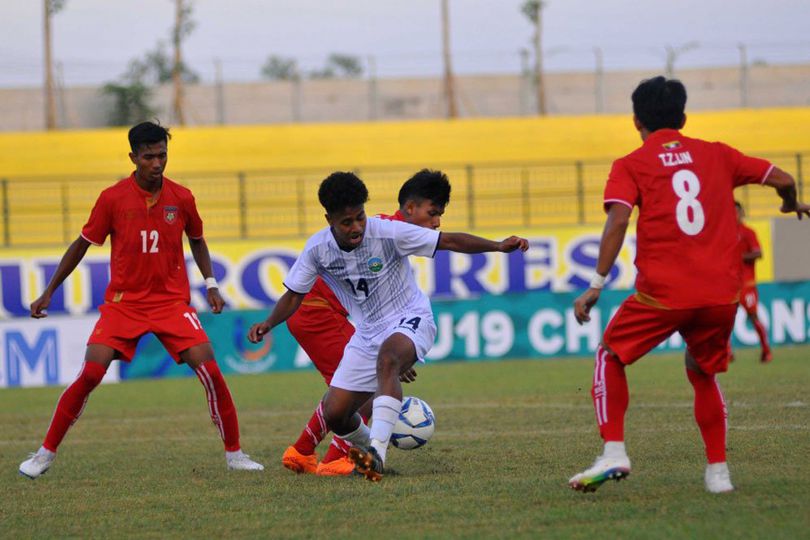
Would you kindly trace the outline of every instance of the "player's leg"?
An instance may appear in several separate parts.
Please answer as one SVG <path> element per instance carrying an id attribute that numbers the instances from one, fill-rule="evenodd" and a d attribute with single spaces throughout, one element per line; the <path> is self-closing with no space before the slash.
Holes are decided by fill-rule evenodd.
<path id="1" fill-rule="evenodd" d="M 263 470 L 264 466 L 252 460 L 241 450 L 238 418 L 236 408 L 228 386 L 214 358 L 214 353 L 210 343 L 206 342 L 188 348 L 179 353 L 179 360 L 191 366 L 205 390 L 210 416 L 220 435 L 225 447 L 225 455 L 228 468 L 234 470 Z"/>
<path id="2" fill-rule="evenodd" d="M 174 304 L 150 310 L 149 315 L 150 329 L 161 342 L 177 363 L 185 363 L 194 371 L 205 390 L 210 416 L 224 443 L 226 462 L 229 469 L 244 470 L 263 470 L 263 466 L 251 460 L 241 450 L 238 418 L 236 409 L 231 393 L 215 359 L 214 351 L 193 307 L 181 304 Z"/>
<path id="3" fill-rule="evenodd" d="M 355 333 L 347 345 L 342 359 L 334 375 L 329 389 L 323 401 L 323 410 L 327 425 L 334 433 L 352 445 L 352 450 L 359 448 L 368 448 L 370 441 L 370 431 L 357 412 L 365 402 L 369 400 L 377 388 L 376 360 L 380 345 L 378 341 Z M 382 475 L 382 462 L 369 469 L 367 476 L 372 475 L 379 479 Z"/>
<path id="4" fill-rule="evenodd" d="M 369 446 L 352 448 L 348 456 L 355 462 L 357 471 L 365 474 L 369 480 L 376 481 L 381 478 L 391 434 L 400 414 L 402 406 L 402 386 L 400 375 L 413 366 L 416 361 L 423 361 L 435 339 L 436 329 L 431 312 L 420 311 L 406 314 L 388 333 L 380 347 L 377 358 L 377 394 L 373 401 L 372 412 L 373 421 L 371 426 Z"/>
<path id="5" fill-rule="evenodd" d="M 758 316 L 758 292 L 756 287 L 744 287 L 741 293 L 741 302 L 747 314 L 748 318 L 755 330 L 759 338 L 761 346 L 761 355 L 760 359 L 762 363 L 769 363 L 772 359 L 772 353 L 768 341 L 767 331 Z"/>
<path id="6" fill-rule="evenodd" d="M 316 474 L 320 475 L 331 476 L 344 475 L 351 474 L 354 468 L 354 464 L 347 456 L 352 445 L 339 436 L 334 435 L 327 451 L 317 468 Z M 357 411 L 365 425 L 367 426 L 371 417 L 373 400 L 369 399 Z"/>
<path id="7" fill-rule="evenodd" d="M 324 308 L 314 309 L 305 307 L 300 308 L 287 322 L 289 331 L 307 354 L 328 385 L 343 355 L 344 350 L 355 329 L 348 320 L 332 310 Z M 329 431 L 323 416 L 323 407 L 320 401 L 295 443 L 286 449 L 282 458 L 282 464 L 289 469 L 299 473 L 317 473 L 319 465 L 315 449 L 325 437 Z M 328 463 L 344 458 L 344 464 L 336 463 L 329 467 L 322 468 L 322 473 L 330 475 L 339 474 L 342 469 L 347 474 L 351 472 L 351 466 L 345 458 L 350 446 L 339 439 L 331 444 L 323 462 Z"/>
<path id="8" fill-rule="evenodd" d="M 681 332 L 687 344 L 686 363 L 686 371 L 688 379 L 694 390 L 694 415 L 704 443 L 707 463 L 705 478 L 707 490 L 715 493 L 733 490 L 726 461 L 727 410 L 724 398 L 716 379 L 716 374 L 726 371 L 728 362 L 728 340 L 733 328 L 736 306 L 721 306 L 698 310 Z"/>
<path id="9" fill-rule="evenodd" d="M 77 377 L 65 390 L 59 398 L 43 443 L 39 450 L 20 465 L 19 472 L 32 479 L 36 478 L 48 470 L 55 458 L 58 447 L 69 429 L 78 419 L 82 413 L 90 394 L 100 383 L 117 352 L 109 346 L 97 344 L 89 344 L 86 351 L 84 364 Z"/>
<path id="10" fill-rule="evenodd" d="M 625 371 L 625 367 L 640 358 L 665 339 L 675 330 L 678 313 L 672 310 L 662 310 L 640 303 L 632 296 L 623 303 L 606 330 L 601 344 L 596 350 L 593 380 L 591 393 L 600 434 L 604 442 L 602 453 L 590 468 L 573 476 L 569 481 L 570 488 L 582 491 L 593 491 L 608 479 L 619 480 L 630 474 L 631 466 L 625 447 L 624 419 L 629 402 L 629 394 Z"/>

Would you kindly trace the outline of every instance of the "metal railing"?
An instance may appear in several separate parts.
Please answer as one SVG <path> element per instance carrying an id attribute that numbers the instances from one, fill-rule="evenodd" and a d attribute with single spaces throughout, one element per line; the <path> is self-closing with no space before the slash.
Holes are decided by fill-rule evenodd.
<path id="1" fill-rule="evenodd" d="M 611 161 L 594 161 L 436 165 L 452 180 L 452 197 L 441 226 L 447 230 L 472 230 L 511 228 L 543 228 L 571 225 L 599 225 L 603 223 L 602 196 Z M 241 171 L 230 173 L 189 173 L 177 176 L 177 180 L 192 190 L 205 224 L 207 240 L 257 240 L 304 237 L 324 226 L 323 210 L 317 201 L 317 189 L 322 179 L 332 171 L 295 169 L 291 170 Z M 0 178 L 0 236 L 3 248 L 65 245 L 78 235 L 100 191 L 114 182 L 110 177 L 65 176 Z M 353 169 L 367 184 L 370 194 L 368 214 L 394 212 L 399 186 L 418 169 L 412 165 Z M 772 191 L 747 185 L 736 192 L 751 218 L 777 216 L 778 201 Z M 796 178 L 801 195 L 803 191 L 803 163 L 810 153 L 786 153 L 764 156 Z"/>

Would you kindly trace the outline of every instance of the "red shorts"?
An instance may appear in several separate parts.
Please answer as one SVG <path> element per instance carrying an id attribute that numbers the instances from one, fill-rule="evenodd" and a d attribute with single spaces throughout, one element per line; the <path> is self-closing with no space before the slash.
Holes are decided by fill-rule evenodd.
<path id="1" fill-rule="evenodd" d="M 753 316 L 757 316 L 758 298 L 758 292 L 755 285 L 749 285 L 742 288 L 740 296 L 740 305 L 745 309 L 746 313 Z"/>
<path id="2" fill-rule="evenodd" d="M 640 303 L 633 295 L 624 301 L 606 329 L 603 340 L 608 349 L 616 355 L 623 364 L 631 364 L 650 351 L 676 331 L 682 335 L 688 350 L 704 373 L 711 374 L 727 371 L 729 356 L 729 341 L 734 324 L 737 304 L 685 309 L 666 310 Z"/>
<path id="3" fill-rule="evenodd" d="M 345 316 L 327 307 L 311 307 L 303 305 L 286 321 L 289 330 L 292 335 L 308 355 L 316 368 L 324 378 L 328 386 L 342 358 L 345 347 L 354 333 L 355 329 Z"/>
<path id="4" fill-rule="evenodd" d="M 181 302 L 155 306 L 135 306 L 116 303 L 105 303 L 99 307 L 100 317 L 96 324 L 87 344 L 100 344 L 109 346 L 119 352 L 119 357 L 126 361 L 132 361 L 138 341 L 146 333 L 153 332 L 176 362 L 180 363 L 179 354 L 193 346 L 210 341 L 201 325 L 194 308 Z"/>

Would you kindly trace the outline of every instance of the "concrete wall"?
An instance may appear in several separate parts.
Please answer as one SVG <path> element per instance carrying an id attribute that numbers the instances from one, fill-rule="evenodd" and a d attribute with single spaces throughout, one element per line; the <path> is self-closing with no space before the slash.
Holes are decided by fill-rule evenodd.
<path id="1" fill-rule="evenodd" d="M 374 120 L 401 120 L 442 118 L 445 110 L 439 78 L 355 80 L 307 80 L 299 83 L 283 82 L 227 83 L 221 90 L 221 107 L 216 86 L 203 84 L 187 87 L 186 113 L 188 125 L 214 125 L 220 122 L 230 125 L 245 125 L 308 122 L 352 122 Z M 743 97 L 739 70 L 735 68 L 684 70 L 677 74 L 686 84 L 690 94 L 688 107 L 690 111 L 738 108 L 744 105 L 754 108 L 810 105 L 810 66 L 751 66 L 747 94 Z M 630 109 L 629 95 L 640 80 L 657 73 L 637 71 L 607 72 L 600 80 L 592 73 L 552 73 L 547 75 L 548 110 L 554 115 L 574 115 L 600 113 L 628 113 Z M 534 93 L 526 76 L 495 75 L 457 77 L 459 107 L 462 117 L 495 117 L 532 115 L 535 110 Z M 112 103 L 100 93 L 97 87 L 62 88 L 57 101 L 60 127 L 71 129 L 101 127 L 106 125 Z M 42 89 L 0 89 L 0 131 L 31 131 L 44 129 Z M 163 123 L 174 124 L 170 113 L 171 87 L 156 88 L 153 102 Z"/>
<path id="2" fill-rule="evenodd" d="M 800 221 L 794 218 L 790 219 L 784 218 L 773 220 L 772 225 L 773 258 L 774 264 L 774 279 L 778 281 L 801 281 L 810 280 L 810 252 L 807 248 L 810 243 L 810 223 L 805 220 Z"/>

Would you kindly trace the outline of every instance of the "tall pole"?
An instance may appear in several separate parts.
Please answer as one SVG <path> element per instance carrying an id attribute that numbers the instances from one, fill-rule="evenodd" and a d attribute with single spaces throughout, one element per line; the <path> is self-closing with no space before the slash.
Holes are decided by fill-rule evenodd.
<path id="1" fill-rule="evenodd" d="M 220 59 L 214 59 L 215 77 L 217 122 L 220 126 L 225 124 L 225 110 L 224 87 L 222 69 L 222 63 Z"/>
<path id="2" fill-rule="evenodd" d="M 596 113 L 603 113 L 605 108 L 604 95 L 604 71 L 603 52 L 601 47 L 594 47 L 595 63 L 595 107 Z"/>
<path id="3" fill-rule="evenodd" d="M 536 14 L 536 25 L 534 38 L 535 60 L 535 65 L 534 70 L 537 98 L 537 109 L 538 115 L 545 116 L 547 113 L 545 85 L 545 78 L 543 72 L 542 35 L 542 14 L 544 3 L 545 2 L 538 2 Z"/>
<path id="4" fill-rule="evenodd" d="M 183 6 L 183 0 L 175 0 L 175 24 L 173 33 L 174 61 L 172 73 L 173 89 L 173 104 L 174 122 L 180 125 L 185 125 L 185 120 L 183 107 L 184 97 L 184 92 L 181 69 L 182 63 L 181 42 L 182 38 L 183 18 L 184 11 Z"/>
<path id="5" fill-rule="evenodd" d="M 376 61 L 374 56 L 370 55 L 368 58 L 368 73 L 369 81 L 368 79 L 369 107 L 369 120 L 376 120 L 378 116 L 378 94 Z"/>
<path id="6" fill-rule="evenodd" d="M 740 55 L 740 93 L 741 105 L 743 108 L 748 107 L 749 98 L 748 94 L 749 84 L 749 68 L 747 56 L 747 46 L 743 43 L 739 43 L 738 47 Z"/>
<path id="7" fill-rule="evenodd" d="M 52 0 L 43 0 L 44 26 L 44 33 L 45 89 L 45 121 L 46 129 L 51 130 L 56 129 L 56 105 L 53 69 L 51 17 L 53 13 Z"/>
<path id="8" fill-rule="evenodd" d="M 531 74 L 529 64 L 529 51 L 522 47 L 519 52 L 520 56 L 521 69 L 520 76 L 520 113 L 523 117 L 529 114 L 530 105 L 529 104 L 531 88 Z"/>
<path id="9" fill-rule="evenodd" d="M 455 88 L 451 63 L 450 44 L 449 11 L 448 0 L 441 0 L 442 30 L 443 57 L 444 65 L 444 95 L 447 108 L 446 113 L 448 118 L 458 118 L 458 113 L 455 95 Z"/>

